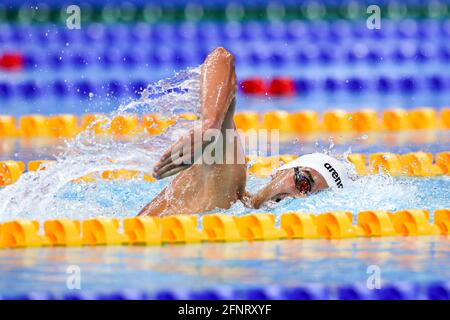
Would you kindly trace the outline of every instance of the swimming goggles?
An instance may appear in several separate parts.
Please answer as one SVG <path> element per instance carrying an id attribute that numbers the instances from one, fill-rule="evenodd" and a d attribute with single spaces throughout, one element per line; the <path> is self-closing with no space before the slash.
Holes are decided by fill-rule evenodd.
<path id="1" fill-rule="evenodd" d="M 311 193 L 313 184 L 310 178 L 299 169 L 299 167 L 295 167 L 294 170 L 294 181 L 296 189 L 300 192 L 304 194 L 306 194 Z"/>

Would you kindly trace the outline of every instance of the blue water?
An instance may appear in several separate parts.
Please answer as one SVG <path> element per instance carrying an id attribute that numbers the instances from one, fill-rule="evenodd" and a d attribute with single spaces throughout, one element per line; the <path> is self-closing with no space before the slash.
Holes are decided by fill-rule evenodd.
<path id="1" fill-rule="evenodd" d="M 355 182 L 348 190 L 338 192 L 324 191 L 306 198 L 285 199 L 281 203 L 266 206 L 258 210 L 245 208 L 239 202 L 225 212 L 232 214 L 242 214 L 256 212 L 272 212 L 278 215 L 288 211 L 293 211 L 319 213 L 328 211 L 343 210 L 355 213 L 365 210 L 385 210 L 394 211 L 403 209 L 418 208 L 431 210 L 450 207 L 450 177 L 446 176 L 431 178 L 392 178 L 382 175 L 373 177 L 364 177 L 359 181 Z M 59 193 L 58 198 L 69 207 L 71 202 L 77 207 L 85 205 L 87 211 L 91 211 L 88 206 L 94 206 L 99 210 L 115 208 L 120 204 L 122 212 L 110 212 L 107 216 L 135 216 L 144 205 L 150 201 L 167 185 L 167 180 L 153 183 L 126 181 L 116 182 L 96 182 L 84 187 L 77 184 L 69 184 Z M 257 178 L 250 176 L 247 186 L 248 190 L 254 192 L 271 178 Z M 82 218 L 84 213 L 79 213 L 76 218 Z M 65 216 L 64 212 L 59 212 L 58 215 Z"/>
<path id="2" fill-rule="evenodd" d="M 287 198 L 278 203 L 267 203 L 257 210 L 245 208 L 241 202 L 235 203 L 231 208 L 226 210 L 218 209 L 212 212 L 240 215 L 258 212 L 272 212 L 278 217 L 285 212 L 292 211 L 318 214 L 323 212 L 343 210 L 356 214 L 361 211 L 368 210 L 380 210 L 393 211 L 417 208 L 431 210 L 446 208 L 450 207 L 450 177 L 446 176 L 427 178 L 417 178 L 409 177 L 393 178 L 387 175 L 375 175 L 360 178 L 344 190 L 335 191 L 331 190 L 323 191 L 305 198 Z M 99 181 L 87 183 L 69 183 L 57 193 L 54 207 L 44 214 L 37 216 L 31 212 L 22 214 L 21 217 L 36 220 L 43 221 L 54 218 L 68 218 L 80 220 L 100 216 L 121 218 L 134 216 L 166 186 L 170 180 L 167 179 L 155 182 L 133 181 Z M 247 190 L 254 193 L 271 179 L 269 178 L 257 178 L 253 176 L 248 176 Z M 0 217 L 0 221 L 16 219 L 16 216 L 3 213 Z"/>
<path id="3" fill-rule="evenodd" d="M 316 152 L 331 149 L 338 154 L 342 154 L 350 150 L 354 153 L 362 153 L 366 154 L 378 152 L 390 152 L 402 154 L 410 152 L 421 151 L 436 153 L 450 150 L 450 130 L 445 130 L 429 131 L 425 130 L 409 131 L 397 133 L 393 132 L 385 132 L 353 133 L 345 134 L 339 133 L 303 134 L 281 134 L 279 150 L 280 154 L 295 154 L 299 155 L 307 153 Z M 28 139 L 0 138 L 0 160 L 15 160 L 26 161 L 40 159 L 54 159 L 56 155 L 60 154 L 64 147 L 63 141 L 58 141 L 53 139 L 39 138 Z M 254 154 L 259 150 L 247 149 L 246 154 Z M 262 156 L 268 156 L 271 154 L 259 154 Z"/>
<path id="4" fill-rule="evenodd" d="M 199 64 L 209 50 L 219 45 L 229 48 L 236 56 L 237 75 L 240 80 L 255 75 L 268 79 L 278 75 L 307 80 L 310 90 L 291 98 L 253 97 L 239 95 L 237 109 L 262 112 L 274 109 L 293 111 L 311 109 L 321 112 L 329 108 L 342 108 L 350 111 L 368 107 L 379 111 L 389 107 L 411 108 L 421 106 L 441 107 L 448 105 L 449 77 L 448 21 L 426 20 L 414 22 L 384 19 L 380 32 L 366 30 L 364 21 L 323 24 L 323 21 L 286 25 L 290 33 L 278 34 L 275 25 L 260 23 L 240 24 L 243 32 L 233 37 L 234 24 L 211 23 L 195 25 L 196 34 L 189 38 L 189 25 L 164 24 L 150 27 L 152 33 L 147 37 L 141 26 L 113 25 L 105 28 L 112 43 L 104 37 L 97 39 L 95 26 L 86 26 L 79 32 L 53 26 L 0 26 L 0 50 L 16 50 L 31 58 L 22 72 L 0 72 L 0 114 L 20 115 L 30 113 L 54 114 L 61 113 L 112 112 L 122 102 L 130 100 L 136 93 L 129 89 L 136 84 L 147 84 L 173 74 L 175 70 Z M 141 289 L 151 293 L 162 290 L 184 290 L 215 287 L 236 288 L 279 286 L 359 284 L 365 287 L 368 265 L 380 266 L 382 285 L 398 282 L 421 283 L 450 280 L 450 241 L 448 237 L 420 237 L 364 238 L 334 241 L 318 240 L 266 241 L 267 242 L 144 247 L 132 246 L 0 250 L 0 298 L 28 292 L 51 292 L 57 297 L 74 292 L 66 288 L 68 266 L 78 266 L 81 272 L 81 292 L 110 292 L 123 289 Z M 304 199 L 287 199 L 277 204 L 267 204 L 258 212 L 272 212 L 278 217 L 286 211 L 317 213 L 334 210 L 357 211 L 378 209 L 391 211 L 413 208 L 433 210 L 450 206 L 450 177 L 416 178 L 378 175 L 362 178 L 341 193 L 328 190 Z M 132 217 L 169 182 L 165 180 L 153 183 L 138 181 L 98 181 L 86 184 L 68 184 L 56 195 L 59 205 L 39 218 L 31 213 L 26 217 L 41 220 L 65 217 L 77 219 L 101 216 Z M 434 153 L 450 150 L 450 130 L 406 132 L 402 133 L 334 134 L 332 143 L 328 135 L 283 137 L 279 153 L 300 154 L 332 148 L 337 154 L 351 151 L 365 154 L 383 151 L 402 153 L 421 150 Z M 0 160 L 19 160 L 52 159 L 60 152 L 62 143 L 43 139 L 31 140 L 0 138 Z M 376 88 L 377 79 L 384 76 L 391 78 L 411 77 L 416 87 L 412 89 L 395 87 L 385 92 Z M 355 78 L 364 82 L 365 89 L 354 92 L 346 87 L 331 92 L 322 86 L 327 78 L 342 81 Z M 268 180 L 249 176 L 248 189 L 254 193 Z M 226 213 L 239 215 L 251 212 L 238 202 Z M 68 92 L 55 92 L 55 82 L 67 80 Z M 442 89 L 428 87 L 431 76 L 442 81 Z M 98 56 L 111 58 L 112 63 L 98 62 Z M 12 219 L 7 213 L 1 213 L 0 221 Z M 120 60 L 130 55 L 134 62 Z M 26 37 L 14 38 L 14 31 Z M 88 90 L 95 94 L 88 99 Z"/>
<path id="5" fill-rule="evenodd" d="M 321 111 L 327 108 L 343 107 L 351 110 L 363 107 L 384 108 L 393 106 L 408 108 L 425 105 L 439 107 L 446 105 L 450 81 L 447 70 L 450 59 L 450 50 L 447 41 L 450 34 L 447 20 L 394 20 L 384 19 L 382 29 L 375 31 L 366 29 L 365 20 L 351 21 L 293 21 L 224 23 L 220 22 L 141 24 L 84 25 L 81 30 L 69 30 L 62 26 L 44 24 L 39 26 L 0 25 L 0 51 L 22 52 L 26 57 L 26 68 L 20 72 L 0 72 L 0 113 L 19 115 L 34 112 L 49 114 L 59 113 L 110 112 L 120 103 L 136 95 L 133 89 L 136 84 L 147 84 L 173 74 L 176 70 L 200 64 L 208 52 L 217 46 L 224 46 L 235 54 L 238 79 L 257 76 L 269 79 L 274 76 L 289 76 L 295 79 L 307 79 L 310 89 L 291 99 L 255 99 L 239 97 L 238 110 L 280 108 L 291 110 L 310 108 Z M 415 88 L 399 88 L 398 83 L 387 89 L 375 89 L 379 77 L 390 79 L 412 78 Z M 364 82 L 364 89 L 357 90 L 345 88 L 348 78 Z M 335 91 L 324 88 L 323 83 L 328 78 L 338 81 L 342 88 Z M 429 79 L 435 77 L 440 81 L 442 88 L 430 87 Z M 68 87 L 61 92 L 55 88 L 55 83 Z M 90 99 L 88 92 L 95 94 Z"/>
<path id="6" fill-rule="evenodd" d="M 291 287 L 313 284 L 332 286 L 343 284 L 354 284 L 366 287 L 369 266 L 377 266 L 381 272 L 381 287 L 394 283 L 414 282 L 421 284 L 450 279 L 450 242 L 448 237 L 366 238 L 332 241 L 322 240 L 294 240 L 241 243 L 158 246 L 141 247 L 137 246 L 69 248 L 49 248 L 10 250 L 0 250 L 0 271 L 2 278 L 0 285 L 0 296 L 7 297 L 33 292 L 47 292 L 60 299 L 65 294 L 110 293 L 119 290 L 144 290 L 152 296 L 158 290 L 176 291 L 182 298 L 186 291 L 213 288 L 230 289 L 272 287 L 280 286 Z M 68 290 L 67 285 L 69 274 L 66 270 L 75 266 L 80 272 L 81 290 Z"/>

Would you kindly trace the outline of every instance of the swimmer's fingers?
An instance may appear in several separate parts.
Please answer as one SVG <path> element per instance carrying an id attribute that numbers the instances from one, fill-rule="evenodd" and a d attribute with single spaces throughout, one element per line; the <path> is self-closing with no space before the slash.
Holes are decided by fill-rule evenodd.
<path id="1" fill-rule="evenodd" d="M 155 168 L 163 167 L 164 166 L 170 163 L 175 162 L 180 160 L 178 159 L 184 156 L 183 149 L 184 148 L 175 148 L 173 149 L 168 151 L 162 156 L 157 164 L 155 164 Z"/>
<path id="2" fill-rule="evenodd" d="M 185 143 L 184 138 L 182 138 L 175 143 L 169 148 L 164 152 L 160 158 L 159 163 L 161 164 L 165 164 L 170 161 L 172 161 L 172 159 L 173 155 L 180 154 L 180 150 L 182 150 Z"/>
<path id="3" fill-rule="evenodd" d="M 171 160 L 175 155 L 175 159 L 178 155 L 182 155 L 188 153 L 194 153 L 196 149 L 201 148 L 203 143 L 202 134 L 203 130 L 202 126 L 198 126 L 192 128 L 174 144 L 164 152 L 160 159 L 160 163 L 164 164 Z"/>
<path id="4" fill-rule="evenodd" d="M 186 161 L 191 161 L 186 164 L 192 163 L 194 158 L 201 156 L 203 149 L 204 145 L 203 141 L 195 141 L 195 143 L 192 139 L 184 138 L 180 139 L 180 140 L 164 153 L 160 160 L 154 167 L 157 170 L 162 167 L 171 163 L 177 162 L 178 163 L 183 163 Z M 182 158 L 182 160 L 179 159 Z"/>
<path id="5" fill-rule="evenodd" d="M 176 174 L 188 168 L 190 166 L 188 165 L 183 165 L 167 171 L 158 177 L 158 179 L 162 179 Z"/>
<path id="6" fill-rule="evenodd" d="M 180 138 L 180 139 L 164 152 L 159 161 L 154 167 L 162 166 L 175 161 L 186 153 L 192 153 L 195 147 L 194 142 L 192 138 L 193 133 L 192 130 L 189 136 Z"/>
<path id="7" fill-rule="evenodd" d="M 154 177 L 158 179 L 160 179 L 167 172 L 179 167 L 183 167 L 184 169 L 190 166 L 193 162 L 192 156 L 191 154 L 187 154 L 183 156 L 178 158 L 176 162 L 170 162 L 166 164 L 162 165 L 158 167 L 154 166 Z"/>
<path id="8" fill-rule="evenodd" d="M 166 157 L 161 157 L 160 161 L 157 162 L 154 166 L 154 171 L 156 172 L 161 170 L 165 167 L 171 165 L 188 164 L 192 163 L 192 161 L 193 155 L 189 152 L 185 154 L 183 154 L 183 152 L 174 153 L 176 152 L 174 150 L 173 153 Z M 188 161 L 190 162 L 185 162 Z"/>

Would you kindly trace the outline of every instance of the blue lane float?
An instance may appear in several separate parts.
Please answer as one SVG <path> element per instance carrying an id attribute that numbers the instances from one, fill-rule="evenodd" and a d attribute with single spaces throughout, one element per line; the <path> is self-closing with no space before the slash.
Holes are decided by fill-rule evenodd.
<path id="1" fill-rule="evenodd" d="M 354 64 L 358 63 L 375 64 L 381 62 L 388 63 L 403 63 L 412 62 L 421 64 L 429 62 L 438 63 L 447 63 L 450 59 L 450 45 L 439 43 L 406 43 L 394 44 L 385 48 L 378 48 L 376 42 L 372 43 L 343 46 L 343 48 L 337 48 L 330 44 L 312 44 L 302 43 L 296 44 L 292 43 L 287 45 L 289 50 L 279 51 L 277 45 L 267 44 L 256 46 L 247 46 L 245 51 L 238 48 L 243 45 L 237 42 L 228 44 L 239 63 L 253 65 L 266 64 L 279 66 L 293 64 L 306 65 L 319 64 Z M 126 68 L 144 65 L 157 66 L 163 65 L 176 66 L 186 66 L 199 64 L 206 55 L 209 48 L 218 45 L 221 41 L 201 42 L 203 47 L 204 43 L 208 48 L 185 46 L 161 46 L 157 48 L 151 48 L 148 44 L 140 47 L 140 51 L 131 51 L 126 48 L 105 49 L 110 45 L 103 43 L 99 46 L 87 49 L 90 43 L 84 43 L 80 49 L 69 49 L 64 54 L 59 50 L 45 50 L 34 48 L 33 50 L 25 49 L 24 56 L 24 65 L 27 70 L 45 67 L 53 69 L 67 68 L 108 67 L 114 66 Z"/>
<path id="2" fill-rule="evenodd" d="M 365 92 L 396 93 L 407 94 L 413 92 L 445 92 L 450 90 L 450 77 L 439 74 L 433 74 L 426 76 L 408 76 L 394 77 L 383 75 L 367 78 L 356 76 L 351 76 L 347 78 L 334 77 L 328 76 L 322 79 L 308 78 L 304 77 L 293 79 L 295 93 L 301 95 L 312 92 L 326 92 L 330 93 L 337 92 L 362 93 Z M 31 100 L 38 99 L 44 96 L 52 95 L 59 98 L 64 98 L 75 97 L 88 99 L 92 97 L 92 94 L 105 94 L 116 97 L 120 97 L 128 94 L 132 95 L 136 95 L 146 87 L 148 82 L 143 79 L 133 79 L 128 81 L 124 81 L 117 79 L 113 79 L 97 82 L 87 79 L 73 82 L 60 79 L 56 79 L 48 82 L 40 82 L 33 80 L 27 80 L 22 82 L 14 83 L 7 81 L 0 81 L 0 99 L 6 99 L 23 98 L 27 100 Z M 241 87 L 243 93 L 246 93 Z"/>
<path id="3" fill-rule="evenodd" d="M 232 289 L 225 287 L 212 288 L 193 290 L 176 289 L 170 290 L 161 290 L 154 292 L 136 289 L 124 289 L 106 293 L 87 290 L 76 290 L 62 294 L 57 294 L 50 292 L 33 292 L 0 297 L 0 300 L 52 300 L 56 299 L 71 300 L 231 300 L 337 300 L 450 300 L 450 282 L 436 282 L 425 284 L 407 283 L 384 284 L 378 289 L 370 289 L 364 284 L 357 284 L 334 286 L 327 286 L 319 284 L 312 284 L 299 287 L 278 287 L 274 286 L 237 289 Z"/>
<path id="4" fill-rule="evenodd" d="M 450 37 L 450 25 L 447 20 L 415 20 L 407 19 L 400 21 L 386 19 L 383 23 L 383 28 L 374 31 L 366 28 L 365 21 L 355 21 L 337 20 L 326 23 L 319 21 L 279 21 L 273 22 L 261 21 L 239 22 L 186 22 L 178 24 L 162 23 L 153 24 L 145 23 L 129 24 L 113 24 L 109 26 L 93 23 L 80 30 L 68 30 L 65 26 L 43 25 L 30 27 L 22 25 L 0 25 L 0 39 L 2 43 L 28 44 L 31 38 L 41 45 L 46 45 L 57 43 L 64 45 L 68 42 L 84 42 L 92 44 L 100 42 L 111 44 L 120 43 L 124 41 L 133 41 L 144 42 L 155 41 L 169 43 L 174 41 L 237 40 L 247 41 L 252 40 L 276 40 L 291 41 L 304 40 L 340 41 L 351 38 L 364 39 L 394 39 L 433 40 L 437 38 Z"/>

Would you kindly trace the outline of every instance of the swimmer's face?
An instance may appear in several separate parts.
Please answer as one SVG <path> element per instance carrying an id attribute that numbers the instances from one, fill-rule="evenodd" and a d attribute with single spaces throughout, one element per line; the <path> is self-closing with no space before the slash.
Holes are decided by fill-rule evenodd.
<path id="1" fill-rule="evenodd" d="M 313 169 L 305 167 L 301 167 L 278 171 L 272 176 L 272 180 L 254 196 L 252 201 L 255 208 L 259 208 L 264 202 L 269 201 L 278 202 L 287 197 L 305 197 L 312 193 L 314 193 L 328 188 L 328 184 L 320 173 Z"/>

